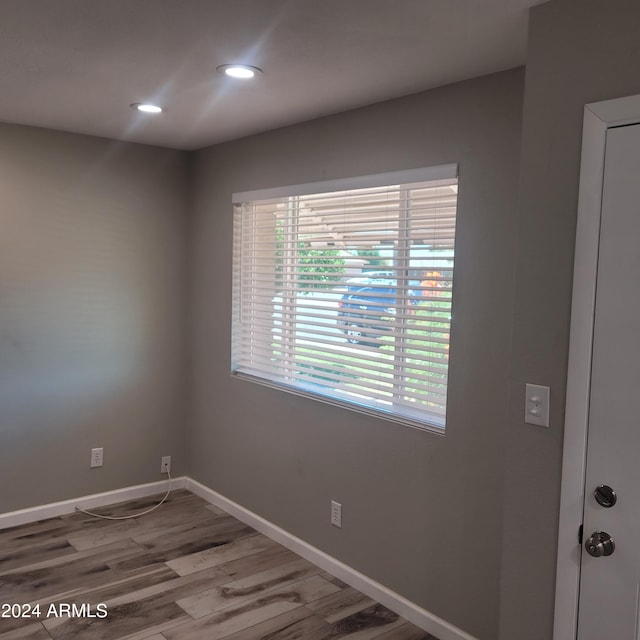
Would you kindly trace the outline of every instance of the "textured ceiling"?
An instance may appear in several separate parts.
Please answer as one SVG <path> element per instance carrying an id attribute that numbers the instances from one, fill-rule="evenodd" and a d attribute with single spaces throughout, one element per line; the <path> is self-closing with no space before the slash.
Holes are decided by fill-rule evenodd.
<path id="1" fill-rule="evenodd" d="M 528 8 L 541 0 L 0 0 L 0 120 L 183 149 L 193 149 L 520 65 L 525 59 Z M 239 61 L 263 68 L 264 74 L 252 82 L 228 79 L 215 71 L 218 65 Z M 155 117 L 136 114 L 130 103 L 153 100 L 166 106 L 166 113 Z"/>

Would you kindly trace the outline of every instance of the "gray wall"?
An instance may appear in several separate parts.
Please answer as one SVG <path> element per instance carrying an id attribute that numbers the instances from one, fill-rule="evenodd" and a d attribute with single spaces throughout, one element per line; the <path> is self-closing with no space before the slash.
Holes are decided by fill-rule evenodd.
<path id="1" fill-rule="evenodd" d="M 161 455 L 173 455 L 175 474 L 184 473 L 186 250 L 187 156 L 178 152 L 20 126 L 0 125 L 0 480 L 0 512 L 8 511 L 161 479 L 159 468 Z M 104 446 L 104 468 L 89 470 L 90 448 Z"/>
<path id="2" fill-rule="evenodd" d="M 504 551 L 501 605 L 501 639 L 538 640 L 552 637 L 552 627 L 566 375 L 583 109 L 585 103 L 640 93 L 640 4 L 635 0 L 616 0 L 604 3 L 597 0 L 568 0 L 537 6 L 531 14 L 524 111 L 520 180 L 516 300 L 513 324 L 512 385 L 506 458 Z M 524 382 L 551 385 L 551 424 L 548 430 L 522 424 Z"/>
<path id="3" fill-rule="evenodd" d="M 193 414 L 188 438 L 191 476 L 484 640 L 497 637 L 504 444 L 507 413 L 510 322 L 513 288 L 517 180 L 523 84 L 523 70 L 513 70 L 202 150 L 196 160 L 194 224 Z M 445 438 L 230 378 L 230 332 L 232 232 L 231 193 L 238 191 L 446 163 L 459 162 L 460 193 L 448 425 Z M 343 503 L 343 527 L 341 531 L 329 525 L 329 503 L 332 498 Z"/>

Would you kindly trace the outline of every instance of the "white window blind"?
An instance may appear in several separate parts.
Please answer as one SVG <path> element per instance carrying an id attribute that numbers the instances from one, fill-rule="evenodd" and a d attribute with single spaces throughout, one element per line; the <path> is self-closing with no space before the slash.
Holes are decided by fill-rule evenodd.
<path id="1" fill-rule="evenodd" d="M 415 426 L 440 430 L 445 427 L 454 258 L 457 187 L 457 166 L 448 165 L 441 167 L 234 195 L 234 290 L 232 368 L 234 375 Z"/>

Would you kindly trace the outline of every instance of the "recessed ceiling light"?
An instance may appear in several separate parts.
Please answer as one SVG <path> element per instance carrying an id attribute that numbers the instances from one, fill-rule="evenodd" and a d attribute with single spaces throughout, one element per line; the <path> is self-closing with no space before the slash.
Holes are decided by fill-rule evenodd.
<path id="1" fill-rule="evenodd" d="M 155 114 L 163 112 L 163 108 L 157 105 L 152 104 L 148 103 L 134 103 L 129 106 L 141 112 L 151 114 Z"/>
<path id="2" fill-rule="evenodd" d="M 217 67 L 217 70 L 221 73 L 234 78 L 245 79 L 249 79 L 254 77 L 257 75 L 262 73 L 262 70 L 254 66 L 239 64 L 226 64 Z"/>

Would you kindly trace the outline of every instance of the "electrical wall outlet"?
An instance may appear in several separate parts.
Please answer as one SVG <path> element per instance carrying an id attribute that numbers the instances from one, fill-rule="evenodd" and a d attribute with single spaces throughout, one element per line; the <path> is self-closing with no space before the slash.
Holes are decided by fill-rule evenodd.
<path id="1" fill-rule="evenodd" d="M 171 469 L 171 456 L 164 456 L 161 460 L 161 473 L 170 473 Z"/>
<path id="2" fill-rule="evenodd" d="M 103 448 L 102 447 L 96 448 L 91 449 L 90 468 L 103 467 Z"/>
<path id="3" fill-rule="evenodd" d="M 342 508 L 342 504 L 332 500 L 331 503 L 331 511 L 330 520 L 331 524 L 341 529 L 342 514 L 341 512 Z"/>

